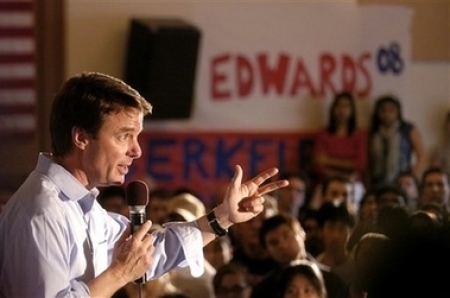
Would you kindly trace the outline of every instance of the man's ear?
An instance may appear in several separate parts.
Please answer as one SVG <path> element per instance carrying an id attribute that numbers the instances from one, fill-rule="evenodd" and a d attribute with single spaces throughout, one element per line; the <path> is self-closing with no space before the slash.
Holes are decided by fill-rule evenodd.
<path id="1" fill-rule="evenodd" d="M 75 146 L 83 150 L 85 149 L 89 142 L 89 136 L 82 128 L 78 127 L 73 127 L 72 130 L 72 140 Z"/>

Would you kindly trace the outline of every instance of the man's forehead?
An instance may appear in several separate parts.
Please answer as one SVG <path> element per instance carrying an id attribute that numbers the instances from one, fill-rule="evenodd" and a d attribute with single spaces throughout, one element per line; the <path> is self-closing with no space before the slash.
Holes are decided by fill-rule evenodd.
<path id="1" fill-rule="evenodd" d="M 440 181 L 448 182 L 448 178 L 446 174 L 442 173 L 429 173 L 425 178 L 425 183 L 429 182 L 433 182 L 437 181 L 442 182 Z"/>
<path id="2" fill-rule="evenodd" d="M 343 182 L 339 181 L 332 181 L 328 186 L 327 190 L 328 189 L 330 189 L 337 190 L 335 189 L 344 190 L 348 190 L 352 188 L 352 184 L 350 183 Z"/>

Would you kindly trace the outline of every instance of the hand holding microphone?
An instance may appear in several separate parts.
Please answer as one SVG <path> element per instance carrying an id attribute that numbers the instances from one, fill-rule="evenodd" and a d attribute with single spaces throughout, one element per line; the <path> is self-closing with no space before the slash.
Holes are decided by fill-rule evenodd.
<path id="1" fill-rule="evenodd" d="M 146 184 L 142 181 L 137 180 L 132 182 L 127 186 L 126 193 L 127 202 L 129 207 L 130 218 L 131 224 L 131 234 L 133 234 L 133 238 L 143 238 L 140 240 L 145 241 L 152 243 L 153 238 L 148 232 L 150 228 L 146 229 L 141 228 L 146 222 L 146 206 L 148 202 L 148 188 Z M 143 285 L 147 279 L 145 272 L 144 275 L 133 282 Z"/>
<path id="2" fill-rule="evenodd" d="M 126 283 L 133 281 L 138 284 L 144 284 L 146 281 L 146 273 L 151 266 L 153 261 L 152 256 L 154 250 L 153 243 L 153 237 L 149 232 L 153 223 L 146 220 L 145 207 L 148 200 L 148 190 L 146 184 L 140 181 L 133 181 L 128 186 L 126 192 L 130 213 L 130 233 L 124 233 L 121 239 L 117 242 L 111 266 L 111 270 L 115 271 L 117 276 L 119 277 Z"/>

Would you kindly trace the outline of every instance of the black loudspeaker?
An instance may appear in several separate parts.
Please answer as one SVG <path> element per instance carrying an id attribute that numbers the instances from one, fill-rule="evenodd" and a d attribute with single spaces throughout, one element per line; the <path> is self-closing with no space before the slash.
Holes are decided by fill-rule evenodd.
<path id="1" fill-rule="evenodd" d="M 132 19 L 130 23 L 124 80 L 152 104 L 154 112 L 145 120 L 184 119 L 190 118 L 193 104 L 196 69 L 199 45 L 201 34 L 199 29 L 181 20 L 173 19 Z"/>

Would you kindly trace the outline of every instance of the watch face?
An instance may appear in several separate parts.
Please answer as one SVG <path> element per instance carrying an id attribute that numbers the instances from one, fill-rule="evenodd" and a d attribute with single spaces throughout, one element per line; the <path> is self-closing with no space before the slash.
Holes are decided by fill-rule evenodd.
<path id="1" fill-rule="evenodd" d="M 210 226 L 216 235 L 220 236 L 224 236 L 228 234 L 228 232 L 227 230 L 222 228 L 218 222 L 215 216 L 214 210 L 209 213 L 208 212 L 207 218 Z"/>

